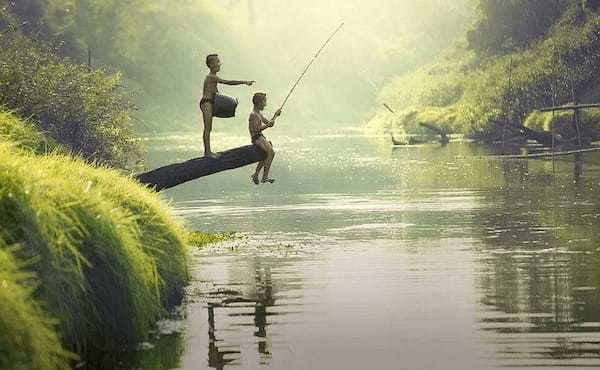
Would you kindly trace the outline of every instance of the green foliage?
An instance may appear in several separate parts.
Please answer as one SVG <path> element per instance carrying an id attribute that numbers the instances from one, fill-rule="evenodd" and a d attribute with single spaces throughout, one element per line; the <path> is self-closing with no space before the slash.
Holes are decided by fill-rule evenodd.
<path id="1" fill-rule="evenodd" d="M 130 87 L 143 92 L 136 101 L 145 107 L 137 115 L 149 120 L 158 121 L 157 115 L 171 119 L 181 116 L 182 107 L 189 112 L 192 108 L 197 115 L 198 83 L 204 70 L 202 57 L 207 53 L 222 50 L 224 44 L 229 49 L 238 44 L 227 16 L 220 6 L 209 1 L 129 0 L 18 0 L 0 0 L 0 8 L 4 4 L 7 13 L 12 17 L 17 28 L 30 37 L 47 42 L 52 45 L 53 53 L 87 65 L 89 49 L 93 66 L 108 66 L 123 72 L 124 82 Z M 105 92 L 117 87 L 119 81 L 114 81 L 114 86 L 105 86 Z M 165 129 L 164 122 L 156 122 Z"/>
<path id="2" fill-rule="evenodd" d="M 346 122 L 359 118 L 371 105 L 374 89 L 394 75 L 411 71 L 437 55 L 446 45 L 466 30 L 473 9 L 472 0 L 429 0 L 370 3 L 360 0 L 337 0 L 326 2 L 319 0 L 285 3 L 278 0 L 225 1 L 115 0 L 21 0 L 0 0 L 15 17 L 25 33 L 50 42 L 58 54 L 86 64 L 89 48 L 94 66 L 104 65 L 123 72 L 123 84 L 142 92 L 136 96 L 138 127 L 143 129 L 162 130 L 189 128 L 197 129 L 200 118 L 198 107 L 202 79 L 207 70 L 203 61 L 206 54 L 214 52 L 221 54 L 224 62 L 223 78 L 254 79 L 276 99 L 282 99 L 305 62 L 340 19 L 344 19 L 353 30 L 340 33 L 327 49 L 329 56 L 320 58 L 318 68 L 312 69 L 306 80 L 306 88 L 296 90 L 294 96 L 295 104 L 288 105 L 289 115 L 312 122 L 319 120 Z M 242 88 L 234 93 L 240 100 L 240 108 L 249 104 L 252 91 Z M 327 100 L 316 117 L 313 111 L 304 109 L 304 105 Z"/>
<path id="3" fill-rule="evenodd" d="M 551 27 L 562 14 L 568 5 L 573 4 L 574 0 L 479 0 L 478 8 L 479 18 L 472 30 L 468 32 L 467 37 L 470 48 L 480 53 L 489 55 L 506 53 L 529 45 L 533 41 L 545 35 Z"/>
<path id="4" fill-rule="evenodd" d="M 466 50 L 456 50 L 446 58 L 419 70 L 415 73 L 395 81 L 383 90 L 378 100 L 387 103 L 400 111 L 418 111 L 413 121 L 401 123 L 409 134 L 417 122 L 432 119 L 441 124 L 449 131 L 460 132 L 476 138 L 494 129 L 489 120 L 509 118 L 514 121 L 524 121 L 531 112 L 539 107 L 563 104 L 573 100 L 573 93 L 588 101 L 600 98 L 600 16 L 596 14 L 584 14 L 584 23 L 571 22 L 574 15 L 582 12 L 581 7 L 577 6 L 567 10 L 548 36 L 531 47 L 499 57 L 480 57 Z M 533 117 L 525 122 L 538 127 L 548 127 L 548 123 L 541 123 L 539 118 Z M 597 115 L 589 115 L 585 121 L 588 126 L 597 126 Z M 380 118 L 383 113 L 379 113 L 370 122 L 370 126 L 381 126 Z M 509 69 L 512 63 L 512 74 Z"/>
<path id="5" fill-rule="evenodd" d="M 86 159 L 123 167 L 131 166 L 140 156 L 140 142 L 133 135 L 132 113 L 133 107 L 119 86 L 120 75 L 107 73 L 100 70 L 90 71 L 85 67 L 54 56 L 50 49 L 14 31 L 5 31 L 0 36 L 0 104 L 21 117 L 31 117 L 31 121 L 45 134 L 59 143 L 69 147 L 73 153 L 80 154 Z"/>
<path id="6" fill-rule="evenodd" d="M 44 311 L 43 306 L 35 297 L 35 275 L 26 271 L 26 264 L 19 262 L 10 251 L 19 252 L 15 247 L 9 248 L 0 239 L 0 370 L 25 370 L 32 369 L 47 370 L 70 369 L 69 362 L 76 357 L 63 349 L 60 343 L 60 337 L 56 332 L 57 322 L 49 318 Z"/>
<path id="7" fill-rule="evenodd" d="M 33 153 L 42 154 L 55 150 L 67 152 L 62 147 L 53 140 L 47 137 L 37 130 L 31 122 L 22 120 L 9 113 L 0 111 L 0 141 L 10 142 L 15 144 L 19 148 L 24 149 Z"/>
<path id="8" fill-rule="evenodd" d="M 182 296 L 182 291 L 187 279 L 185 242 L 181 237 L 186 232 L 171 216 L 157 196 L 131 179 L 120 176 L 115 170 L 89 166 L 83 160 L 56 154 L 39 156 L 18 149 L 8 143 L 0 144 L 0 237 L 8 243 L 22 246 L 16 253 L 17 258 L 33 261 L 26 267 L 26 271 L 35 273 L 39 281 L 38 297 L 46 302 L 47 313 L 60 321 L 59 329 L 65 347 L 83 355 L 89 351 L 114 348 L 144 340 L 152 324 Z"/>
<path id="9" fill-rule="evenodd" d="M 524 125 L 533 129 L 550 131 L 555 129 L 555 132 L 562 133 L 573 131 L 573 113 L 568 111 L 552 113 L 548 112 L 543 113 L 538 111 L 533 111 L 525 118 Z M 580 120 L 584 128 L 591 128 L 596 130 L 600 130 L 600 109 L 592 109 L 580 112 Z"/>

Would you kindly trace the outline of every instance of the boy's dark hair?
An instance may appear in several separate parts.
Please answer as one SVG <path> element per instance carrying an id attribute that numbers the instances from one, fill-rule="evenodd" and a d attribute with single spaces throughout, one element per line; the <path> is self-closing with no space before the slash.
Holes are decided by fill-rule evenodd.
<path id="1" fill-rule="evenodd" d="M 206 66 L 210 68 L 212 62 L 217 56 L 218 58 L 218 54 L 208 54 L 206 58 Z"/>
<path id="2" fill-rule="evenodd" d="M 266 99 L 266 93 L 260 92 L 258 92 L 253 95 L 252 101 L 254 105 L 258 104 L 261 101 L 265 99 Z"/>

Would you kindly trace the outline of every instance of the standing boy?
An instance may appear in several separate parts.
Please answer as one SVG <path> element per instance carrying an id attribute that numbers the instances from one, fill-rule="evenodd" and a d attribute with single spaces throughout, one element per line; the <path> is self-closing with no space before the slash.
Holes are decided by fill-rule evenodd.
<path id="1" fill-rule="evenodd" d="M 258 185 L 259 183 L 259 172 L 264 168 L 263 176 L 260 182 L 265 183 L 274 183 L 274 179 L 269 178 L 269 170 L 275 154 L 271 143 L 261 132 L 266 129 L 274 126 L 275 121 L 281 114 L 281 109 L 277 110 L 271 120 L 266 119 L 262 114 L 262 110 L 267 106 L 267 98 L 265 93 L 256 93 L 253 97 L 254 108 L 249 117 L 249 130 L 251 137 L 251 142 L 267 154 L 267 158 L 264 160 L 259 162 L 255 172 L 251 177 L 253 182 Z"/>
<path id="2" fill-rule="evenodd" d="M 232 81 L 222 79 L 216 75 L 220 71 L 221 63 L 217 54 L 211 54 L 206 57 L 206 66 L 210 69 L 210 73 L 205 77 L 203 88 L 203 96 L 199 104 L 201 110 L 203 114 L 204 130 L 203 134 L 204 150 L 204 157 L 217 158 L 219 156 L 211 151 L 210 138 L 210 134 L 212 129 L 213 113 L 214 111 L 215 95 L 218 91 L 218 83 L 229 85 L 239 85 L 244 84 L 250 86 L 256 81 Z"/>

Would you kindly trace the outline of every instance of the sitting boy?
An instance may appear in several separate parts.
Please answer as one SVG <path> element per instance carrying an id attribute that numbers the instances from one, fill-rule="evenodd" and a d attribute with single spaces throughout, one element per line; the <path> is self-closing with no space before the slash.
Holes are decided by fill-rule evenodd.
<path id="1" fill-rule="evenodd" d="M 255 172 L 251 177 L 253 182 L 258 185 L 259 183 L 259 174 L 262 168 L 264 169 L 262 178 L 260 182 L 265 183 L 274 183 L 274 179 L 269 178 L 269 170 L 275 154 L 271 143 L 261 132 L 266 129 L 274 126 L 275 121 L 281 114 L 281 110 L 277 110 L 271 120 L 266 119 L 262 114 L 262 110 L 267 106 L 267 98 L 265 93 L 255 93 L 252 100 L 254 105 L 253 111 L 250 113 L 249 120 L 249 130 L 251 137 L 251 142 L 267 154 L 267 158 L 264 160 L 259 162 Z"/>

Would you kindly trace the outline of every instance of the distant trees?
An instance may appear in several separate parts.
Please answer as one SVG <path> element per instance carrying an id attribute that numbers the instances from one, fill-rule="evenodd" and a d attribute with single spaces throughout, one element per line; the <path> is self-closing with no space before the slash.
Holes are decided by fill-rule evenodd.
<path id="1" fill-rule="evenodd" d="M 228 49 L 237 49 L 228 20 L 221 8 L 206 1 L 134 0 L 0 0 L 0 10 L 12 17 L 21 32 L 31 38 L 48 42 L 55 54 L 81 64 L 87 64 L 88 48 L 92 53 L 92 61 L 95 68 L 105 67 L 123 72 L 123 82 L 133 89 L 144 92 L 138 95 L 143 118 L 172 118 L 186 107 L 197 107 L 198 89 L 196 76 L 204 72 L 202 56 L 209 51 L 215 51 L 217 45 L 227 45 Z"/>
<path id="2" fill-rule="evenodd" d="M 469 47 L 478 53 L 488 55 L 503 54 L 527 46 L 533 41 L 543 37 L 560 17 L 569 5 L 577 0 L 479 0 L 478 8 L 479 17 L 472 30 L 468 32 L 467 37 Z M 589 4 L 599 2 L 588 0 Z"/>

